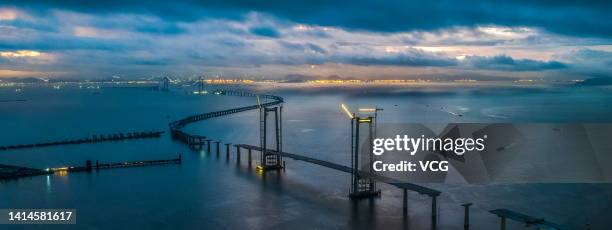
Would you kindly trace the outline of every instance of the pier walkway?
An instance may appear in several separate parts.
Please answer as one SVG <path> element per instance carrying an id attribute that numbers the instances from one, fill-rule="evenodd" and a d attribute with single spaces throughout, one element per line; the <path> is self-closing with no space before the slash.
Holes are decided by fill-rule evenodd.
<path id="1" fill-rule="evenodd" d="M 178 158 L 154 160 L 130 161 L 123 162 L 103 163 L 96 161 L 94 165 L 91 160 L 87 160 L 84 166 L 65 166 L 53 168 L 39 169 L 10 165 L 6 165 L 0 164 L 0 180 L 4 180 L 17 179 L 23 177 L 28 177 L 42 175 L 47 175 L 56 173 L 77 172 L 88 172 L 93 170 L 106 169 L 133 167 L 149 166 L 171 164 L 182 164 L 182 157 L 179 153 Z"/>

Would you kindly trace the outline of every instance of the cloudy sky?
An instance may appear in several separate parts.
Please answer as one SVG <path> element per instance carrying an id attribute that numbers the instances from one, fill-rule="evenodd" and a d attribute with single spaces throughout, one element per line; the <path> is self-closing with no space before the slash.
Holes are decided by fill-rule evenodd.
<path id="1" fill-rule="evenodd" d="M 0 77 L 69 77 L 92 78 L 113 76 L 136 77 L 168 75 L 188 77 L 201 75 L 215 76 L 283 78 L 288 75 L 331 76 L 366 78 L 447 77 L 465 78 L 478 76 L 488 78 L 541 77 L 565 79 L 612 76 L 612 3 L 605 1 L 562 3 L 554 1 L 520 1 L 501 3 L 486 1 L 352 1 L 234 1 L 230 0 L 214 1 L 51 1 L 7 0 L 0 2 Z"/>

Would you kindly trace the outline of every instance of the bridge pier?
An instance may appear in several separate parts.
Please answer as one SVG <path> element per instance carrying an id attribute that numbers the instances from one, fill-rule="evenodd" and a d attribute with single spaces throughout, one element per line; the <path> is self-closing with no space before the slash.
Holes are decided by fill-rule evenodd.
<path id="1" fill-rule="evenodd" d="M 252 149 L 248 149 L 248 164 L 249 168 L 251 167 L 252 163 Z"/>
<path id="2" fill-rule="evenodd" d="M 231 143 L 227 143 L 225 144 L 226 148 L 226 159 L 229 160 L 230 158 L 230 147 Z"/>
<path id="3" fill-rule="evenodd" d="M 473 203 L 467 203 L 462 205 L 464 208 L 464 230 L 469 230 L 469 217 L 470 211 L 469 209 L 472 204 Z"/>
<path id="4" fill-rule="evenodd" d="M 437 196 L 432 196 L 432 228 L 433 230 L 437 229 Z"/>
<path id="5" fill-rule="evenodd" d="M 211 144 L 211 140 L 209 139 L 207 139 L 206 142 L 207 148 L 207 152 L 205 153 L 210 154 L 211 149 L 210 142 Z"/>
<path id="6" fill-rule="evenodd" d="M 407 196 L 407 189 L 403 189 L 403 215 L 406 216 L 408 215 L 408 209 L 407 205 L 408 201 Z"/>
<path id="7" fill-rule="evenodd" d="M 219 157 L 220 151 L 220 141 L 216 141 L 214 142 L 216 145 L 216 156 Z"/>
<path id="8" fill-rule="evenodd" d="M 236 149 L 237 156 L 236 160 L 237 158 L 237 164 L 240 164 L 241 156 L 240 150 L 240 146 L 239 145 L 235 145 Z"/>

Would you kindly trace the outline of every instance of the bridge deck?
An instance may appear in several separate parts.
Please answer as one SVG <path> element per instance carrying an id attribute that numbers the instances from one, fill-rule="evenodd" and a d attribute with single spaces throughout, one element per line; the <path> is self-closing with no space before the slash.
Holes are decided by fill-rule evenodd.
<path id="1" fill-rule="evenodd" d="M 364 178 L 369 178 L 380 182 L 389 184 L 402 189 L 406 189 L 420 193 L 426 195 L 434 197 L 439 196 L 441 192 L 436 190 L 421 186 L 416 184 L 404 182 L 396 179 L 387 177 L 380 175 L 367 172 L 363 171 L 359 171 L 358 175 Z M 305 156 L 291 153 L 283 152 L 279 152 L 268 150 L 267 152 L 281 155 L 283 157 L 287 157 L 292 159 L 306 162 L 337 170 L 348 173 L 352 173 L 353 171 L 351 167 L 346 166 L 335 163 L 317 159 Z M 261 151 L 260 147 L 251 145 L 243 144 L 239 144 L 235 145 L 242 148 L 255 150 L 257 151 Z"/>
<path id="2" fill-rule="evenodd" d="M 538 218 L 527 215 L 506 209 L 494 209 L 496 210 L 491 210 L 490 213 L 494 214 L 500 217 L 507 218 L 530 225 L 555 229 L 561 229 L 560 225 L 547 221 L 542 218 Z"/>

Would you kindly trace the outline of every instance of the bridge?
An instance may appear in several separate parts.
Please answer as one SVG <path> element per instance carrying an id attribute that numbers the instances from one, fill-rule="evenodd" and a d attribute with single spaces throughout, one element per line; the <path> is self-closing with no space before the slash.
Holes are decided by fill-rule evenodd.
<path id="1" fill-rule="evenodd" d="M 510 219 L 519 222 L 523 223 L 527 226 L 535 226 L 539 228 L 548 229 L 554 229 L 558 230 L 561 229 L 561 225 L 547 221 L 543 218 L 538 218 L 506 209 L 496 209 L 488 212 L 497 215 L 500 219 L 500 230 L 506 230 L 506 219 Z"/>
<path id="2" fill-rule="evenodd" d="M 313 158 L 298 154 L 268 150 L 266 154 L 277 154 L 284 157 L 325 167 L 347 173 L 355 174 L 362 178 L 371 179 L 380 182 L 389 184 L 403 190 L 404 193 L 403 198 L 403 206 L 404 214 L 406 214 L 407 206 L 407 192 L 408 190 L 416 192 L 420 194 L 430 196 L 432 199 L 432 211 L 431 215 L 432 219 L 432 223 L 435 227 L 437 220 L 437 198 L 442 192 L 432 189 L 412 183 L 405 182 L 392 178 L 361 170 L 354 170 L 353 168 L 343 165 L 331 162 Z M 236 148 L 244 148 L 248 150 L 262 151 L 262 148 L 257 146 L 242 144 L 237 144 Z"/>
<path id="3" fill-rule="evenodd" d="M 261 165 L 265 165 L 269 159 L 269 156 L 274 156 L 278 159 L 285 157 L 325 167 L 347 173 L 350 173 L 361 178 L 365 178 L 389 184 L 403 190 L 403 206 L 404 214 L 407 215 L 407 191 L 412 191 L 432 197 L 432 206 L 431 215 L 433 228 L 437 223 L 437 197 L 442 193 L 436 190 L 415 184 L 405 182 L 373 173 L 360 170 L 356 170 L 347 166 L 302 155 L 280 151 L 270 150 L 263 147 L 244 144 L 236 144 L 237 161 L 240 161 L 240 148 L 248 149 L 249 155 L 249 164 L 251 157 L 251 152 L 254 150 L 261 153 Z M 261 95 L 245 92 L 219 90 L 212 93 L 218 95 L 226 95 L 233 96 L 254 97 L 272 100 L 265 103 L 194 115 L 169 123 L 172 138 L 180 141 L 188 145 L 192 148 L 202 148 L 203 145 L 207 145 L 208 151 L 210 154 L 210 141 L 205 136 L 187 133 L 182 129 L 187 125 L 196 122 L 209 119 L 233 114 L 257 109 L 261 109 L 264 118 L 269 111 L 274 112 L 277 117 L 279 110 L 268 109 L 267 107 L 279 105 L 285 101 L 282 97 L 271 95 Z M 229 146 L 231 144 L 226 144 L 226 154 L 229 158 L 230 153 Z M 219 145 L 220 141 L 215 141 L 217 154 L 220 152 Z M 277 136 L 277 150 L 280 148 L 280 141 Z M 265 134 L 263 134 L 263 143 L 265 143 Z M 264 124 L 263 133 L 266 133 Z M 281 161 L 275 161 L 278 165 Z M 277 166 L 275 169 L 282 168 Z M 265 124 L 265 120 L 261 121 Z M 277 129 L 277 133 L 281 132 Z M 266 147 L 266 144 L 261 145 Z"/>
<path id="4" fill-rule="evenodd" d="M 188 145 L 192 148 L 197 148 L 202 149 L 205 144 L 207 147 L 207 153 L 211 153 L 211 141 L 216 145 L 216 153 L 218 157 L 222 149 L 220 147 L 221 141 L 209 139 L 205 136 L 188 133 L 182 130 L 187 125 L 195 122 L 242 112 L 259 109 L 260 111 L 260 121 L 262 132 L 260 133 L 262 142 L 260 146 L 256 146 L 247 144 L 233 144 L 236 148 L 236 159 L 238 164 L 240 164 L 241 154 L 241 149 L 248 149 L 248 162 L 250 167 L 252 156 L 252 151 L 256 151 L 260 152 L 261 158 L 260 164 L 264 166 L 267 164 L 268 156 L 275 156 L 278 161 L 283 157 L 316 165 L 351 174 L 359 178 L 369 179 L 394 186 L 403 190 L 403 214 L 407 217 L 407 192 L 412 191 L 422 195 L 426 195 L 432 198 L 431 213 L 431 225 L 432 229 L 437 229 L 437 198 L 441 195 L 441 191 L 415 184 L 384 176 L 336 163 L 310 157 L 303 155 L 292 153 L 282 151 L 280 143 L 282 136 L 281 129 L 279 129 L 279 117 L 278 113 L 282 113 L 282 108 L 281 110 L 267 108 L 280 105 L 284 102 L 282 97 L 271 95 L 260 95 L 252 93 L 224 90 L 217 90 L 212 93 L 216 95 L 222 95 L 252 97 L 262 98 L 272 101 L 264 103 L 218 111 L 211 112 L 189 116 L 179 120 L 170 123 L 169 126 L 173 139 L 178 140 Z M 505 223 L 506 218 L 512 219 L 531 225 L 548 227 L 552 229 L 560 229 L 559 225 L 541 219 L 537 219 L 521 213 L 504 209 L 490 211 L 502 219 L 501 230 L 507 229 Z M 266 118 L 268 112 L 275 112 L 277 143 L 276 150 L 268 149 L 266 142 Z M 462 204 L 465 208 L 464 221 L 464 229 L 469 229 L 469 208 L 472 204 Z M 225 150 L 227 159 L 229 160 L 231 143 L 225 143 Z M 257 169 L 262 170 L 265 174 L 265 167 L 258 166 Z M 284 168 L 284 161 L 282 167 L 274 167 L 273 169 Z"/>
<path id="5" fill-rule="evenodd" d="M 431 208 L 431 223 L 432 229 L 436 229 L 437 223 L 437 198 L 441 195 L 440 191 L 419 185 L 380 175 L 359 169 L 352 163 L 352 167 L 299 154 L 284 152 L 281 147 L 282 137 L 282 108 L 283 98 L 272 95 L 262 95 L 246 92 L 223 90 L 218 90 L 211 93 L 217 95 L 252 97 L 258 98 L 258 104 L 194 115 L 169 123 L 169 127 L 172 139 L 180 141 L 195 149 L 207 146 L 207 153 L 211 153 L 211 142 L 216 145 L 216 154 L 219 155 L 221 151 L 221 141 L 216 141 L 201 135 L 187 133 L 183 128 L 189 124 L 209 119 L 252 110 L 260 110 L 260 137 L 261 141 L 260 146 L 244 144 L 235 144 L 237 164 L 240 164 L 241 154 L 241 149 L 248 149 L 249 167 L 252 161 L 252 150 L 260 153 L 260 166 L 256 167 L 263 172 L 269 170 L 277 170 L 285 167 L 283 157 L 320 166 L 350 174 L 355 177 L 388 184 L 403 190 L 403 207 L 404 215 L 407 216 L 407 192 L 411 191 L 431 197 L 432 201 Z M 27 176 L 44 175 L 56 172 L 72 172 L 89 171 L 96 169 L 105 169 L 170 164 L 180 164 L 183 160 L 179 154 L 178 158 L 169 159 L 111 163 L 102 163 L 96 162 L 94 166 L 91 161 L 87 161 L 85 166 L 62 167 L 45 170 L 6 165 L 0 165 L 0 179 L 9 179 Z M 131 139 L 160 137 L 163 132 L 154 131 L 152 132 L 143 132 L 107 135 L 94 136 L 90 138 L 34 144 L 0 147 L 0 150 L 70 144 L 90 143 L 104 141 L 111 141 Z M 506 229 L 506 218 L 530 225 L 555 229 L 560 229 L 559 225 L 545 220 L 505 209 L 498 209 L 489 211 L 501 218 L 501 230 Z M 274 113 L 276 132 L 276 149 L 268 149 L 266 141 L 267 116 L 269 112 Z M 465 209 L 465 229 L 469 229 L 469 207 L 471 203 L 463 205 Z M 231 143 L 224 143 L 226 156 L 229 161 Z M 372 117 L 365 119 L 371 125 Z M 259 103 L 259 99 L 265 99 L 266 103 Z"/>
<path id="6" fill-rule="evenodd" d="M 183 131 L 182 128 L 191 123 L 200 121 L 212 118 L 224 116 L 247 111 L 253 110 L 276 105 L 283 103 L 284 101 L 282 97 L 271 95 L 258 95 L 247 92 L 239 92 L 233 91 L 219 90 L 212 93 L 218 95 L 238 96 L 247 97 L 255 97 L 272 100 L 272 101 L 261 104 L 257 104 L 243 107 L 211 112 L 189 116 L 179 120 L 170 123 L 169 126 L 172 138 L 181 141 L 190 146 L 203 144 L 204 136 L 189 134 Z"/>

